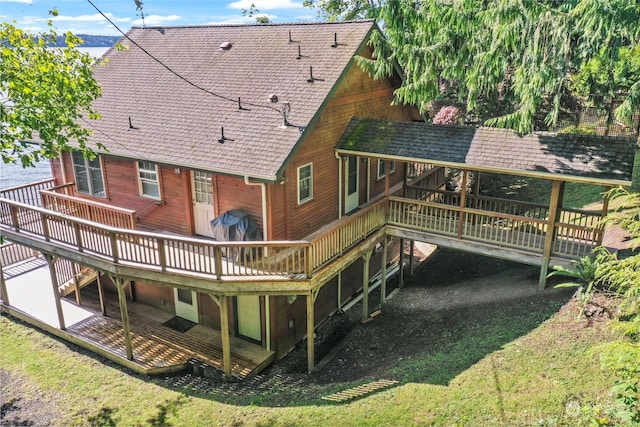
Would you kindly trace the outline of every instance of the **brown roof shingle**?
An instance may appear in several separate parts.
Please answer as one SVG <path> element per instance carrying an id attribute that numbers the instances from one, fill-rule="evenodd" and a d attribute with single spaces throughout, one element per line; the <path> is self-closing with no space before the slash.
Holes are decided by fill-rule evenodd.
<path id="1" fill-rule="evenodd" d="M 354 153 L 398 159 L 417 159 L 440 165 L 533 176 L 562 175 L 564 180 L 590 182 L 605 184 L 630 184 L 632 176 L 634 158 L 637 141 L 631 138 L 572 134 L 557 134 L 545 132 L 521 135 L 508 130 L 482 127 L 448 126 L 414 122 L 395 122 L 366 119 L 352 119 L 337 146 L 337 151 L 344 154 Z"/>
<path id="2" fill-rule="evenodd" d="M 217 172 L 269 180 L 275 179 L 306 128 L 375 25 L 372 20 L 341 23 L 135 28 L 126 35 L 146 50 L 148 54 L 125 38 L 120 41 L 128 50 L 110 49 L 105 55 L 109 62 L 95 70 L 95 75 L 102 88 L 102 96 L 94 104 L 103 119 L 90 124 L 94 131 L 93 141 L 103 143 L 112 155 Z M 288 118 L 291 126 L 283 127 L 281 109 L 283 100 L 289 102 L 291 108 Z M 280 103 L 271 103 L 268 98 L 272 93 L 277 95 Z M 219 47 L 225 42 L 231 43 L 231 49 L 225 51 Z M 311 66 L 316 80 L 309 83 Z M 221 145 L 222 127 L 226 139 Z M 335 34 L 339 45 L 333 47 Z M 243 108 L 239 110 L 238 97 Z M 175 75 L 167 67 L 184 78 Z"/>

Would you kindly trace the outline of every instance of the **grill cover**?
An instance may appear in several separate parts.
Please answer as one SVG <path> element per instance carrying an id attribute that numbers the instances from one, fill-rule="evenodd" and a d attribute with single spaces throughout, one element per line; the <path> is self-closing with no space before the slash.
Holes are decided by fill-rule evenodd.
<path id="1" fill-rule="evenodd" d="M 262 240 L 261 232 L 257 225 L 256 221 L 250 215 L 238 210 L 229 210 L 211 221 L 211 225 L 215 240 L 220 241 L 258 241 Z"/>

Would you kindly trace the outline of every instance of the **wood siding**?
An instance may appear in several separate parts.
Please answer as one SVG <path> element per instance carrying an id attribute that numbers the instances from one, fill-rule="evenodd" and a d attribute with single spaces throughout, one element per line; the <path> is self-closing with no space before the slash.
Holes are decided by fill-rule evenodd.
<path id="1" fill-rule="evenodd" d="M 301 239 L 323 225 L 339 217 L 338 204 L 339 184 L 339 165 L 334 152 L 335 145 L 352 117 L 360 117 L 393 120 L 411 120 L 410 112 L 403 106 L 392 106 L 393 92 L 397 86 L 390 80 L 374 81 L 353 62 L 335 89 L 331 98 L 321 112 L 316 123 L 308 130 L 308 135 L 298 149 L 285 172 L 285 185 L 271 185 L 271 199 L 273 203 L 270 207 L 269 215 L 273 217 L 273 239 Z M 313 199 L 303 204 L 298 204 L 297 168 L 309 163 L 313 163 Z M 381 180 L 381 187 L 376 185 L 377 169 L 371 172 L 371 198 L 384 191 L 384 180 Z M 360 179 L 362 188 L 366 189 L 366 168 L 360 167 Z M 391 176 L 402 180 L 400 165 L 396 165 L 396 173 Z M 377 161 L 371 163 L 371 168 L 377 168 Z M 364 191 L 361 191 L 361 201 L 365 201 Z M 367 50 L 364 55 L 371 55 Z"/>

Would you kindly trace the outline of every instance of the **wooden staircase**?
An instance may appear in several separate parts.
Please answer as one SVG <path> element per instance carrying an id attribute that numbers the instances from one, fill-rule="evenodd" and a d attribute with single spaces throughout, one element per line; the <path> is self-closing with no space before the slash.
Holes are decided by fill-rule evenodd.
<path id="1" fill-rule="evenodd" d="M 59 285 L 59 292 L 62 297 L 66 296 L 72 293 L 77 289 L 81 289 L 97 280 L 97 271 L 84 267 L 82 268 L 74 277 Z"/>

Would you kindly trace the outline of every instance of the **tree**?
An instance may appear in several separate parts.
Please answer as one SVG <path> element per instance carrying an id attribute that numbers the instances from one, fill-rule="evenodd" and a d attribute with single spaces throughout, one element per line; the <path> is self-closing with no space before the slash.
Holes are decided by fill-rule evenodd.
<path id="1" fill-rule="evenodd" d="M 467 111 L 491 126 L 511 128 L 523 133 L 533 131 L 541 110 L 545 111 L 542 122 L 546 126 L 557 124 L 564 102 L 575 102 L 569 82 L 591 59 L 605 55 L 617 61 L 623 49 L 633 48 L 640 43 L 640 3 L 636 0 L 574 0 L 569 2 L 553 0 L 501 0 L 490 2 L 483 0 L 387 0 L 381 9 L 380 18 L 384 25 L 384 36 L 375 34 L 372 40 L 374 59 L 359 58 L 359 63 L 375 78 L 390 76 L 395 60 L 405 73 L 402 87 L 396 93 L 396 102 L 415 104 L 423 112 L 427 111 L 429 103 L 446 95 L 453 96 L 466 105 Z M 640 82 L 637 77 L 625 84 L 624 102 L 616 111 L 617 119 L 629 122 L 633 111 L 640 107 Z M 440 89 L 443 78 L 453 89 L 444 94 Z"/>
<path id="2" fill-rule="evenodd" d="M 34 36 L 6 22 L 0 23 L 0 122 L 2 126 L 0 137 L 2 160 L 6 163 L 20 163 L 26 167 L 43 158 L 55 158 L 61 150 L 71 150 L 70 142 L 74 141 L 89 158 L 95 154 L 87 145 L 87 138 L 92 132 L 81 124 L 83 120 L 98 119 L 99 115 L 90 105 L 100 94 L 100 89 L 91 72 L 97 62 L 87 54 L 79 52 L 76 47 L 83 41 L 69 32 L 65 34 L 66 47 L 55 45 L 56 35 L 49 20 L 49 31 Z M 29 141 L 40 140 L 39 148 L 33 150 Z M 52 11 L 53 16 L 58 12 Z"/>
<path id="3" fill-rule="evenodd" d="M 382 0 L 304 0 L 302 4 L 306 7 L 318 9 L 320 17 L 328 21 L 334 21 L 377 18 L 379 12 L 383 4 Z"/>

